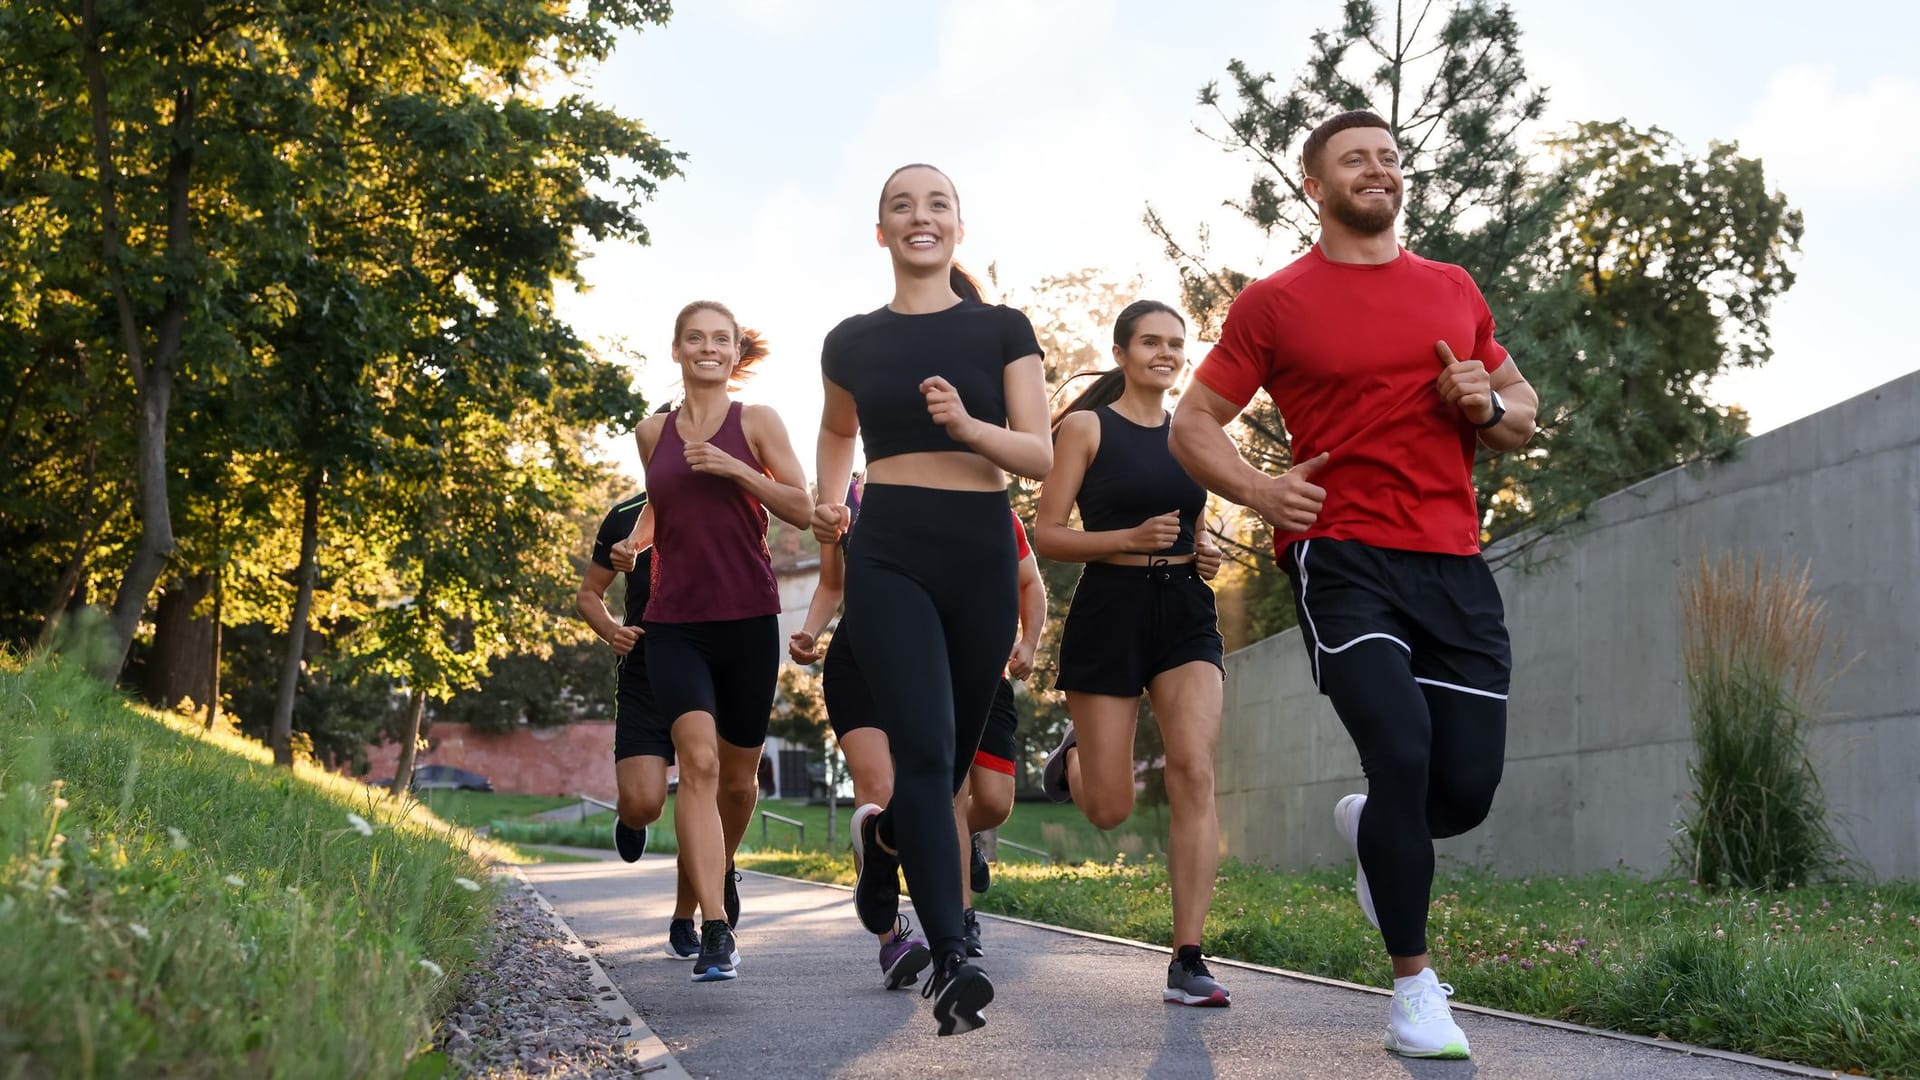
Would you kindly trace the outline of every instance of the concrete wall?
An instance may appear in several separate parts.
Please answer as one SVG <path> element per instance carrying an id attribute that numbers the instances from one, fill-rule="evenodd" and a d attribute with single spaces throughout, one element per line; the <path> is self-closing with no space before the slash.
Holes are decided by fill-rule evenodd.
<path id="1" fill-rule="evenodd" d="M 1920 372 L 1745 443 L 1734 460 L 1672 471 L 1596 503 L 1586 526 L 1535 551 L 1555 561 L 1531 572 L 1512 567 L 1499 572 L 1515 657 L 1506 776 L 1488 823 L 1470 835 L 1440 844 L 1443 853 L 1510 872 L 1571 872 L 1618 865 L 1656 872 L 1667 864 L 1669 838 L 1681 812 L 1691 747 L 1682 668 L 1677 585 L 1705 551 L 1810 561 L 1812 586 L 1855 664 L 1834 686 L 1815 738 L 1815 763 L 1828 796 L 1859 856 L 1881 876 L 1920 877 Z M 1326 701 L 1314 691 L 1297 630 L 1237 650 L 1227 659 L 1227 705 L 1219 754 L 1218 797 L 1225 845 L 1234 855 L 1282 867 L 1301 867 L 1347 857 L 1332 827 L 1331 808 L 1340 795 L 1365 789 L 1354 750 Z"/>

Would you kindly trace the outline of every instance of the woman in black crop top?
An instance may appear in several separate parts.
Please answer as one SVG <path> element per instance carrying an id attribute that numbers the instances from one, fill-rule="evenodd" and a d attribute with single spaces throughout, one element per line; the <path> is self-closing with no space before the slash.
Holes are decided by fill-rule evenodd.
<path id="1" fill-rule="evenodd" d="M 855 812 L 856 909 L 869 932 L 884 933 L 893 927 L 903 869 L 934 955 L 934 974 L 927 987 L 941 1036 L 978 1028 L 994 991 L 984 972 L 966 961 L 960 894 L 962 861 L 951 801 L 970 770 L 1016 630 L 1017 584 L 1005 473 L 1039 478 L 1052 464 L 1040 350 L 1028 320 L 1017 310 L 982 303 L 977 289 L 952 263 L 963 229 L 954 184 L 930 165 L 896 169 L 883 186 L 875 235 L 892 259 L 896 290 L 890 305 L 845 320 L 826 337 L 822 359 L 825 397 L 816 474 L 820 492 L 838 494 L 848 486 L 856 436 L 864 437 L 868 466 L 859 528 L 846 538 L 846 634 L 887 730 L 896 783 L 887 808 L 864 804 Z M 850 521 L 845 505 L 823 502 L 815 507 L 814 531 L 821 543 L 840 543 Z"/>
<path id="2" fill-rule="evenodd" d="M 1163 735 L 1166 756 L 1165 781 L 1171 814 L 1169 852 L 1175 951 L 1162 999 L 1189 1005 L 1225 1006 L 1231 998 L 1203 964 L 1201 942 L 1218 862 L 1218 824 L 1214 801 L 1214 757 L 1222 711 L 1223 651 L 1210 579 L 1220 558 L 1199 527 L 1207 492 L 1178 465 L 1168 448 L 1169 420 L 1163 399 L 1184 368 L 1185 323 L 1170 306 L 1142 300 L 1127 307 L 1115 323 L 1116 366 L 1064 410 L 1056 423 L 1056 461 L 1042 489 L 1031 543 L 1044 558 L 1087 563 L 1064 624 L 1057 687 L 1065 692 L 1072 726 L 1047 763 L 1043 784 L 1056 801 L 1073 800 L 1092 823 L 1107 830 L 1125 821 L 1133 809 L 1135 724 L 1142 692 L 1149 696 Z M 1082 528 L 1068 526 L 1068 513 L 1077 502 Z"/>

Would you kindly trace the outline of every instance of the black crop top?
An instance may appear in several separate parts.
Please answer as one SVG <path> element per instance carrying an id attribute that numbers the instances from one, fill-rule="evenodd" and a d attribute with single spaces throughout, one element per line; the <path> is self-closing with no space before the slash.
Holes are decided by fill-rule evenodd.
<path id="1" fill-rule="evenodd" d="M 964 300 L 953 307 L 932 313 L 907 315 L 884 308 L 845 319 L 826 336 L 822 356 L 822 373 L 854 398 L 867 461 L 925 451 L 968 451 L 931 420 L 919 384 L 930 376 L 942 376 L 954 387 L 969 415 L 992 425 L 1005 426 L 1004 367 L 1012 361 L 1041 352 L 1028 318 L 1016 309 Z"/>
<path id="2" fill-rule="evenodd" d="M 1129 530 L 1154 517 L 1176 510 L 1180 513 L 1180 533 L 1173 545 L 1152 554 L 1173 556 L 1195 552 L 1195 529 L 1206 502 L 1206 490 L 1188 475 L 1168 449 L 1170 422 L 1151 428 L 1138 425 L 1104 406 L 1093 410 L 1099 419 L 1101 432 L 1098 450 L 1087 469 L 1076 500 L 1084 530 L 1091 532 Z"/>

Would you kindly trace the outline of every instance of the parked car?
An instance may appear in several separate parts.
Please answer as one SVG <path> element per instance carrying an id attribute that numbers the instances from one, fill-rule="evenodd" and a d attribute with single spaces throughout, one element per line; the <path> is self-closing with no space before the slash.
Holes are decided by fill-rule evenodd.
<path id="1" fill-rule="evenodd" d="M 489 777 L 467 770 L 447 765 L 425 765 L 414 769 L 412 785 L 413 790 L 437 789 L 450 789 L 489 792 L 494 790 Z"/>

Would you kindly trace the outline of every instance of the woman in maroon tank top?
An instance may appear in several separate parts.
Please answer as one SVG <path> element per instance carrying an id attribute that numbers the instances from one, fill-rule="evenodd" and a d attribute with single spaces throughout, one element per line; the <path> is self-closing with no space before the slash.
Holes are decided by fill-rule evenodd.
<path id="1" fill-rule="evenodd" d="M 695 982 L 733 979 L 738 956 L 731 926 L 738 920 L 738 897 L 731 862 L 756 803 L 758 767 L 775 691 L 781 647 L 778 627 L 779 597 L 766 544 L 768 511 L 801 528 L 809 525 L 813 508 L 804 473 L 777 413 L 767 406 L 742 406 L 729 393 L 767 349 L 719 303 L 699 301 L 680 311 L 671 352 L 681 368 L 686 397 L 678 410 L 645 419 L 635 433 L 646 474 L 653 542 L 652 589 L 642 624 L 646 634 L 648 671 L 660 712 L 668 720 L 680 772 L 675 825 L 680 854 L 702 911 L 701 951 L 692 975 Z"/>

